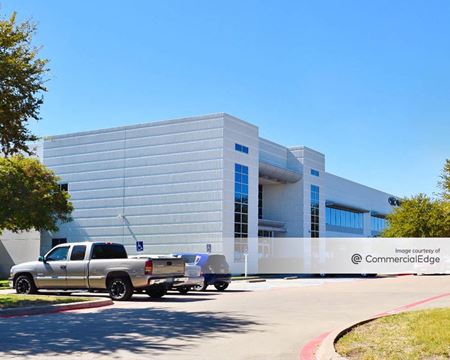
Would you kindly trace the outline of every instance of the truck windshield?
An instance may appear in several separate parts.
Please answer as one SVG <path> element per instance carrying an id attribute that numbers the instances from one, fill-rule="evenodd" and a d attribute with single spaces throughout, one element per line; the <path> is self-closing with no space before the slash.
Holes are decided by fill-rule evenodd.
<path id="1" fill-rule="evenodd" d="M 117 244 L 95 244 L 93 248 L 92 255 L 91 259 L 120 259 L 127 258 L 127 254 L 123 245 Z"/>

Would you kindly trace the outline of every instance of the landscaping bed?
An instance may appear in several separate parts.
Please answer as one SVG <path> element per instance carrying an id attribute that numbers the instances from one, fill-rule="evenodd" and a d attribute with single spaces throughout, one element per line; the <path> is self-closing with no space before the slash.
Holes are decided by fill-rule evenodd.
<path id="1" fill-rule="evenodd" d="M 39 295 L 29 295 L 7 294 L 0 294 L 0 310 L 5 309 L 25 307 L 30 307 L 60 304 L 79 302 L 93 300 L 88 298 L 74 297 L 59 296 Z"/>
<path id="2" fill-rule="evenodd" d="M 336 351 L 341 355 L 352 360 L 414 360 L 429 359 L 438 360 L 450 358 L 450 308 L 435 309 L 409 312 L 379 318 L 356 327 L 339 339 L 335 345 Z"/>
<path id="3" fill-rule="evenodd" d="M 0 289 L 8 289 L 9 287 L 9 281 L 7 280 L 0 280 Z"/>

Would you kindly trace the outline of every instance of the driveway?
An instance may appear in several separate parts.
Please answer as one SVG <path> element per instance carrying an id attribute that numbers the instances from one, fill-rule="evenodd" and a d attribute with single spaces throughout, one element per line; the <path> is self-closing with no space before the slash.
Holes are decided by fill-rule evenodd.
<path id="1" fill-rule="evenodd" d="M 221 293 L 210 291 L 183 296 L 173 293 L 160 300 L 152 300 L 145 295 L 137 295 L 130 301 L 103 308 L 46 315 L 4 319 L 0 319 L 0 356 L 2 360 L 17 358 L 46 359 L 54 355 L 61 359 L 127 359 L 212 359 L 216 360 L 227 359 L 298 359 L 300 349 L 311 339 L 325 332 L 350 322 L 427 298 L 450 292 L 450 276 L 403 276 L 388 278 L 360 279 L 335 278 L 328 279 L 271 280 L 265 283 L 234 282 L 227 292 Z M 450 295 L 417 307 L 450 306 Z"/>

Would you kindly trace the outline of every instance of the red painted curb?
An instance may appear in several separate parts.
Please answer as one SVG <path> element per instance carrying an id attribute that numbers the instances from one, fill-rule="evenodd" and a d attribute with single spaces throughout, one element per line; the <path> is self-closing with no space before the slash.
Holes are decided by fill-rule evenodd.
<path id="1" fill-rule="evenodd" d="M 326 332 L 322 334 L 310 341 L 301 349 L 300 356 L 300 360 L 310 360 L 314 359 L 314 352 L 318 346 L 325 338 L 327 336 L 332 332 L 330 331 L 331 332 Z"/>
<path id="2" fill-rule="evenodd" d="M 6 315 L 1 315 L 0 313 L 0 318 L 10 318 L 26 316 L 48 314 L 58 313 L 62 312 L 87 309 L 108 306 L 114 304 L 112 300 L 108 299 L 99 300 L 83 302 L 68 304 L 64 304 L 43 306 L 39 308 L 17 309 L 17 312 L 12 314 Z"/>
<path id="3" fill-rule="evenodd" d="M 300 354 L 300 360 L 314 360 L 314 353 L 316 349 L 325 338 L 327 336 L 332 332 L 330 331 L 325 333 L 324 333 L 315 338 L 311 340 L 301 349 Z M 450 293 L 445 293 L 431 297 L 412 303 L 401 306 L 397 308 L 374 315 L 374 317 L 380 317 L 397 313 L 404 311 L 417 306 L 423 304 L 445 297 L 450 296 Z"/>
<path id="4" fill-rule="evenodd" d="M 442 298 L 449 296 L 450 296 L 450 293 L 446 293 L 439 295 L 428 298 L 412 303 L 387 311 L 380 313 L 375 315 L 375 317 L 378 317 L 397 313 L 403 311 L 404 311 L 422 304 L 426 303 Z"/>

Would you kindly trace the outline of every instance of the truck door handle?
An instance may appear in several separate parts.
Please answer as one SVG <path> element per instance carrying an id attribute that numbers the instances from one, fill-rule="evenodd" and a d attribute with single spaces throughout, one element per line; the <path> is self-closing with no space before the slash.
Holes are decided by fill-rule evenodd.
<path id="1" fill-rule="evenodd" d="M 62 265 L 61 264 L 60 269 L 66 270 L 67 268 L 67 266 L 66 265 Z"/>

